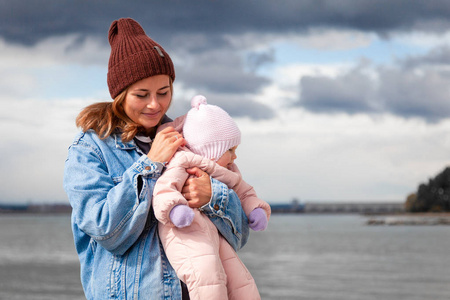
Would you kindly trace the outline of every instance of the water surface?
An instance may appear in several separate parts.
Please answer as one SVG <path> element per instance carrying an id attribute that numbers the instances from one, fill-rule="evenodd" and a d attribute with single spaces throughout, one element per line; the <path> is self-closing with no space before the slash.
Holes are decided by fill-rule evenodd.
<path id="1" fill-rule="evenodd" d="M 450 299 L 450 226 L 365 226 L 366 218 L 356 215 L 301 215 L 272 215 L 268 229 L 263 232 L 252 232 L 249 242 L 239 255 L 254 276 L 263 299 L 373 300 L 422 300 L 426 299 L 439 300 Z M 0 299 L 18 299 L 23 300 L 84 299 L 80 283 L 78 259 L 73 246 L 69 215 L 48 216 L 42 215 L 0 215 Z"/>

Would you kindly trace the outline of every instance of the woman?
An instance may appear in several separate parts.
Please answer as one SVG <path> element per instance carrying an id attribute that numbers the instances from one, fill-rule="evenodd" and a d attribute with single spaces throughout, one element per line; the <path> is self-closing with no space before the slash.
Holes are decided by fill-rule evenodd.
<path id="1" fill-rule="evenodd" d="M 153 188 L 165 165 L 172 157 L 177 149 L 185 143 L 183 137 L 170 126 L 155 135 L 158 125 L 170 121 L 165 115 L 172 98 L 172 83 L 176 76 L 171 59 L 161 46 L 148 37 L 138 23 L 131 19 L 120 19 L 112 23 L 109 32 L 111 51 L 108 68 L 108 85 L 113 102 L 99 103 L 86 107 L 77 118 L 77 124 L 82 130 L 70 147 L 64 173 L 64 187 L 72 207 L 72 228 L 81 266 L 81 281 L 87 299 L 182 299 L 182 285 L 166 258 L 157 233 L 157 223 L 151 205 Z M 248 222 L 236 194 L 229 191 L 227 186 L 211 178 L 196 167 L 188 171 L 197 177 L 188 180 L 182 190 L 191 207 L 202 207 L 222 234 L 235 249 L 240 249 L 248 238 Z"/>

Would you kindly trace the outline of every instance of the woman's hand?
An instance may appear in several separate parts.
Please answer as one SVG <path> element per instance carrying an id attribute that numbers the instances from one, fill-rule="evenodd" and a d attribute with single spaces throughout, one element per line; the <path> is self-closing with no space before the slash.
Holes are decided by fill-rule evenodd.
<path id="1" fill-rule="evenodd" d="M 149 152 L 147 155 L 150 160 L 154 162 L 158 162 L 165 163 L 169 162 L 179 147 L 185 145 L 185 141 L 182 135 L 178 132 L 172 127 L 167 127 L 161 131 L 156 135 Z"/>
<path id="2" fill-rule="evenodd" d="M 188 201 L 188 205 L 192 208 L 199 208 L 206 204 L 210 201 L 212 193 L 210 178 L 208 174 L 197 167 L 191 168 L 185 170 L 190 174 L 196 176 L 187 180 L 181 191 L 184 198 Z"/>

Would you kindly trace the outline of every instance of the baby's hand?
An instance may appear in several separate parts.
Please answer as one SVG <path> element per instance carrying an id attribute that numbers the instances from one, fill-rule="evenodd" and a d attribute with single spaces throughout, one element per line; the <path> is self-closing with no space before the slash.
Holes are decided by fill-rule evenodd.
<path id="1" fill-rule="evenodd" d="M 257 231 L 262 231 L 266 229 L 268 224 L 267 216 L 263 208 L 257 208 L 250 212 L 250 213 L 248 217 L 249 221 L 249 226 L 252 230 Z"/>
<path id="2" fill-rule="evenodd" d="M 190 226 L 194 218 L 194 211 L 189 206 L 180 204 L 172 208 L 169 215 L 170 219 L 174 225 L 178 228 L 182 228 L 185 227 Z"/>

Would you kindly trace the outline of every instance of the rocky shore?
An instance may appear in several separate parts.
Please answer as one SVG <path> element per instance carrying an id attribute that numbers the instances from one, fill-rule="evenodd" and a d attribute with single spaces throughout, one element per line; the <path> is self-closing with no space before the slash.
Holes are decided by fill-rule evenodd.
<path id="1" fill-rule="evenodd" d="M 376 215 L 368 216 L 367 225 L 386 225 L 388 226 L 405 225 L 450 225 L 450 213 L 425 213 L 423 214 L 405 214 L 383 215 Z"/>

